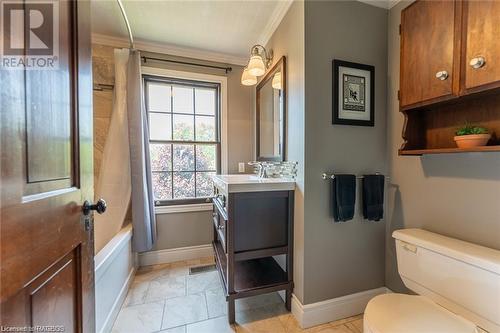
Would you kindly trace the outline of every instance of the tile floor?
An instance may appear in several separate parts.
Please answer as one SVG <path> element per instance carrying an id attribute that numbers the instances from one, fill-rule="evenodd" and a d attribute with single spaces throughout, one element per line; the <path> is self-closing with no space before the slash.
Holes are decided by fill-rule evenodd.
<path id="1" fill-rule="evenodd" d="M 293 316 L 285 309 L 284 304 L 279 295 L 275 293 L 257 296 L 236 301 L 236 325 L 229 325 L 227 321 L 225 300 L 217 271 L 213 271 L 189 275 L 189 267 L 209 264 L 213 264 L 213 258 L 205 258 L 200 260 L 194 260 L 162 265 L 149 266 L 140 268 L 137 273 L 113 328 L 113 333 L 151 333 L 155 332 L 172 333 L 295 333 L 303 332 L 312 333 L 362 333 L 363 329 L 362 315 L 356 316 L 314 327 L 306 330 L 301 329 Z"/>

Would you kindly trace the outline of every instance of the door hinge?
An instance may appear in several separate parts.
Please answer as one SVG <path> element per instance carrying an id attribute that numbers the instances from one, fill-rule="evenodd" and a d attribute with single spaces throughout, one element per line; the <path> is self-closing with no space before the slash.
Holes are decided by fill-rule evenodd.
<path id="1" fill-rule="evenodd" d="M 398 90 L 397 94 L 398 102 L 400 99 L 400 90 Z"/>
<path id="2" fill-rule="evenodd" d="M 401 31 L 402 27 L 401 29 L 401 24 L 399 24 L 399 35 L 401 35 Z"/>

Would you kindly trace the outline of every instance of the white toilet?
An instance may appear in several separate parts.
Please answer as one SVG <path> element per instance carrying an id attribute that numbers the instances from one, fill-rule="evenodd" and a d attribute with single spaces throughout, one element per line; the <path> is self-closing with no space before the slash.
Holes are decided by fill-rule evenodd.
<path id="1" fill-rule="evenodd" d="M 375 297 L 367 305 L 364 316 L 364 333 L 478 333 L 483 332 L 500 333 L 500 251 L 447 237 L 419 229 L 405 229 L 393 232 L 393 236 L 396 240 L 396 247 L 398 270 L 404 284 L 418 295 L 411 295 L 391 293 Z"/>

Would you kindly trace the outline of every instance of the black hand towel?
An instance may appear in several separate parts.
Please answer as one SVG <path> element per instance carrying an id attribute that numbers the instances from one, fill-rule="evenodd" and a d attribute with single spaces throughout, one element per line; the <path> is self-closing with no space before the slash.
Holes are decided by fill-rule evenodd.
<path id="1" fill-rule="evenodd" d="M 385 175 L 365 175 L 363 179 L 363 191 L 362 195 L 363 199 L 363 214 L 364 218 L 370 220 L 374 221 L 378 221 L 383 218 L 384 191 L 385 179 Z"/>
<path id="2" fill-rule="evenodd" d="M 332 196 L 333 214 L 335 222 L 351 220 L 353 218 L 355 209 L 356 183 L 356 177 L 353 175 L 344 174 L 346 175 L 335 175 L 332 184 Z"/>

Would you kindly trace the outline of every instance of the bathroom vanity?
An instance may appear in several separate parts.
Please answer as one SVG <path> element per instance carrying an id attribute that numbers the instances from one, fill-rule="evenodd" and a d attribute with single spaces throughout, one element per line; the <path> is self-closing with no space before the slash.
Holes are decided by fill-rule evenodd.
<path id="1" fill-rule="evenodd" d="M 213 177 L 215 194 L 213 201 L 213 219 L 214 229 L 213 246 L 215 253 L 217 268 L 220 274 L 226 299 L 228 303 L 228 316 L 230 324 L 235 322 L 235 299 L 284 290 L 286 297 L 286 308 L 290 310 L 293 285 L 293 218 L 295 182 L 289 179 L 279 178 L 260 178 L 254 175 L 218 175 Z M 282 266 L 272 257 L 285 254 L 286 259 Z"/>

